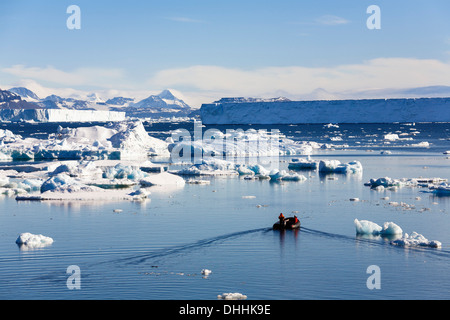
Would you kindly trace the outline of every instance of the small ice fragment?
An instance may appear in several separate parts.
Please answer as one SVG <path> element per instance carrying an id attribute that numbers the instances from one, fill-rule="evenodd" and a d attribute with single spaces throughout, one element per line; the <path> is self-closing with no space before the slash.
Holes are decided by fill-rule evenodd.
<path id="1" fill-rule="evenodd" d="M 243 300 L 247 299 L 247 296 L 240 293 L 223 293 L 222 295 L 218 295 L 217 298 L 220 300 Z"/>
<path id="2" fill-rule="evenodd" d="M 205 276 L 209 276 L 212 272 L 211 270 L 207 269 L 202 269 L 201 274 Z"/>

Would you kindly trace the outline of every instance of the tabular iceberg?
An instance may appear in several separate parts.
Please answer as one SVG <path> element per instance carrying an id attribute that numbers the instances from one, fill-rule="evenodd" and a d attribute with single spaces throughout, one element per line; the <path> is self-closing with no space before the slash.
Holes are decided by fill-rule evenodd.
<path id="1" fill-rule="evenodd" d="M 278 101 L 270 102 L 260 101 L 254 102 L 224 101 L 208 104 L 203 104 L 200 111 L 203 124 L 282 124 L 305 123 L 382 123 L 405 122 L 445 122 L 450 121 L 450 98 L 421 98 L 419 99 L 387 99 L 308 101 Z"/>

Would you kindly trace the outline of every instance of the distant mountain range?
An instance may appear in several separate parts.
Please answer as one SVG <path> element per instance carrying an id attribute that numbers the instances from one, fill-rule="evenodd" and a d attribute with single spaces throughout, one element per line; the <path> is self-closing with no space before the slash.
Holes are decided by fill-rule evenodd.
<path id="1" fill-rule="evenodd" d="M 316 89 L 309 94 L 297 95 L 290 99 L 309 101 L 320 100 L 340 100 L 363 99 L 384 99 L 407 98 L 437 98 L 450 97 L 450 86 L 428 86 L 426 87 L 422 87 L 398 89 L 374 89 L 358 91 L 345 92 L 333 93 L 321 88 Z"/>
<path id="2" fill-rule="evenodd" d="M 152 95 L 135 103 L 135 98 L 121 97 L 115 97 L 106 101 L 100 98 L 98 94 L 94 93 L 90 94 L 84 99 L 65 98 L 55 95 L 51 95 L 44 98 L 39 98 L 35 93 L 28 89 L 23 87 L 16 87 L 8 90 L 0 90 L 0 109 L 28 109 L 33 108 L 56 109 L 87 110 L 100 110 L 119 111 L 126 112 L 127 116 L 131 117 L 146 118 L 173 117 L 171 116 L 182 117 L 189 116 L 193 111 L 191 107 L 182 100 L 174 96 L 169 90 L 165 90 L 157 95 Z"/>
<path id="3" fill-rule="evenodd" d="M 52 95 L 42 98 L 30 90 L 24 87 L 15 87 L 8 90 L 0 90 L 0 109 L 33 109 L 37 108 L 52 109 L 95 110 L 118 111 L 126 112 L 127 116 L 139 118 L 182 117 L 198 115 L 201 111 L 192 108 L 182 100 L 178 98 L 169 90 L 165 90 L 156 95 L 151 95 L 146 98 L 136 102 L 135 98 L 118 96 L 104 101 L 97 93 L 90 93 L 85 99 L 64 98 L 56 95 Z M 374 89 L 370 90 L 334 93 L 319 88 L 308 94 L 294 95 L 279 91 L 290 99 L 282 97 L 270 99 L 239 97 L 222 98 L 214 103 L 272 102 L 295 101 L 334 100 L 376 99 L 415 98 L 425 98 L 450 97 L 450 86 L 430 86 L 426 87 L 399 89 Z"/>

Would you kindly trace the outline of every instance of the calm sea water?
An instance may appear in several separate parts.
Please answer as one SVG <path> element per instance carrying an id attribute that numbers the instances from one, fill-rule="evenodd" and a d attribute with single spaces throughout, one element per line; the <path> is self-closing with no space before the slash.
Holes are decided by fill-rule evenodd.
<path id="1" fill-rule="evenodd" d="M 442 152 L 449 149 L 450 124 L 416 124 L 412 126 L 401 124 L 359 124 L 328 128 L 318 125 L 276 126 L 263 128 L 276 128 L 293 139 L 351 145 L 347 150 L 320 150 L 313 156 L 318 159 L 337 159 L 343 162 L 359 160 L 365 169 L 361 176 L 330 175 L 322 176 L 315 172 L 304 172 L 308 181 L 275 183 L 267 181 L 253 181 L 240 178 L 211 178 L 211 185 L 185 185 L 182 189 L 166 190 L 151 189 L 151 199 L 145 202 L 55 202 L 16 202 L 14 198 L 0 197 L 0 299 L 177 299 L 214 300 L 222 293 L 237 292 L 247 295 L 248 299 L 290 300 L 305 299 L 450 299 L 450 197 L 437 197 L 420 188 L 402 188 L 396 191 L 375 192 L 363 184 L 370 179 L 388 176 L 394 178 L 437 177 L 450 179 L 450 161 Z M 396 222 L 407 234 L 416 231 L 429 239 L 442 241 L 442 249 L 422 248 L 403 248 L 390 245 L 389 239 L 357 237 L 353 222 L 355 218 L 382 224 L 388 221 Z M 24 232 L 47 235 L 55 240 L 51 246 L 33 250 L 21 250 L 15 243 L 17 235 Z M 280 212 L 289 215 L 297 214 L 303 223 L 300 231 L 274 232 L 271 227 Z M 2 125 L 24 136 L 42 136 L 55 131 L 57 126 L 47 125 Z M 155 124 L 145 126 L 151 135 L 163 138 L 179 127 L 191 128 L 191 124 Z M 417 131 L 413 141 L 394 142 L 390 145 L 382 145 L 382 134 Z M 66 269 L 72 265 L 79 266 L 81 273 L 80 290 L 68 290 Z M 381 288 L 372 290 L 367 288 L 367 268 L 373 265 L 380 266 Z M 415 209 L 409 210 L 388 205 L 389 200 L 415 205 Z M 417 148 L 404 145 L 428 140 L 430 148 Z M 280 168 L 287 168 L 290 157 L 280 157 Z M 213 272 L 206 278 L 201 275 L 202 268 Z M 343 141 L 330 141 L 330 137 L 342 136 Z M 381 155 L 379 150 L 391 150 L 391 155 Z M 353 202 L 348 199 L 358 197 L 361 201 Z"/>

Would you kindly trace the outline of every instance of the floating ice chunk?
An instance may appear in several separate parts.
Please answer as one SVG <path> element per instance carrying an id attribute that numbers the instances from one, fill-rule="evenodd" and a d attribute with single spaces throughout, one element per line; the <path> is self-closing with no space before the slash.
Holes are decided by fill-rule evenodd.
<path id="1" fill-rule="evenodd" d="M 416 144 L 410 144 L 411 147 L 415 147 L 428 148 L 430 147 L 430 143 L 426 141 L 421 142 Z"/>
<path id="2" fill-rule="evenodd" d="M 302 170 L 303 169 L 309 169 L 314 170 L 318 168 L 318 165 L 319 161 L 315 160 L 311 160 L 309 156 L 308 159 L 292 159 L 289 163 L 288 168 L 291 169 L 295 170 L 296 169 Z"/>
<path id="3" fill-rule="evenodd" d="M 212 182 L 208 180 L 200 180 L 190 179 L 186 181 L 186 183 L 190 184 L 207 185 L 208 185 Z"/>
<path id="4" fill-rule="evenodd" d="M 396 224 L 392 222 L 385 222 L 381 231 L 380 230 L 380 234 L 385 235 L 401 235 L 403 232 L 403 230 Z"/>
<path id="5" fill-rule="evenodd" d="M 52 244 L 54 240 L 52 238 L 41 235 L 36 235 L 29 233 L 24 233 L 20 234 L 16 241 L 17 244 L 26 246 L 29 248 L 38 248 L 47 246 Z"/>
<path id="6" fill-rule="evenodd" d="M 241 175 L 254 175 L 255 173 L 255 172 L 245 165 L 238 165 L 236 169 L 240 176 Z"/>
<path id="7" fill-rule="evenodd" d="M 365 234 L 376 235 L 380 233 L 382 229 L 382 227 L 375 223 L 367 220 L 363 220 L 359 221 L 358 219 L 355 219 L 354 222 L 356 229 L 356 233 L 359 234 Z"/>
<path id="8" fill-rule="evenodd" d="M 429 186 L 429 188 L 431 191 L 433 193 L 439 196 L 450 196 L 450 184 L 446 183 L 442 183 L 439 185 L 433 185 Z"/>
<path id="9" fill-rule="evenodd" d="M 200 163 L 191 166 L 174 172 L 175 173 L 181 175 L 237 175 L 236 166 L 234 163 L 219 159 L 211 158 L 209 159 L 202 159 Z"/>
<path id="10" fill-rule="evenodd" d="M 321 160 L 319 163 L 319 172 L 326 173 L 342 173 L 346 174 L 351 173 L 362 173 L 363 169 L 362 164 L 358 161 L 354 161 L 347 163 L 343 164 L 338 160 Z"/>
<path id="11" fill-rule="evenodd" d="M 370 186 L 372 188 L 376 188 L 380 186 L 384 187 L 385 188 L 396 186 L 399 187 L 403 186 L 404 184 L 402 181 L 388 177 L 382 177 L 384 178 L 373 179 L 369 179 L 371 180 L 367 183 L 365 183 L 366 186 Z"/>
<path id="12" fill-rule="evenodd" d="M 319 163 L 319 171 L 322 172 L 335 172 L 335 171 L 341 163 L 339 160 L 321 160 Z"/>
<path id="13" fill-rule="evenodd" d="M 138 200 L 142 200 L 148 198 L 148 195 L 150 195 L 150 192 L 146 190 L 141 188 L 128 194 L 130 196 L 134 198 L 132 199 Z"/>
<path id="14" fill-rule="evenodd" d="M 399 140 L 399 136 L 396 134 L 387 134 L 385 135 L 384 136 L 384 140 L 392 141 Z"/>
<path id="15" fill-rule="evenodd" d="M 403 233 L 403 230 L 399 226 L 392 222 L 385 222 L 382 227 L 375 223 L 370 221 L 364 220 L 359 221 L 358 219 L 355 219 L 354 222 L 356 229 L 357 234 L 380 235 L 398 235 Z"/>
<path id="16" fill-rule="evenodd" d="M 247 296 L 240 293 L 223 293 L 222 295 L 218 295 L 217 298 L 220 300 L 243 300 L 247 299 Z"/>
<path id="17" fill-rule="evenodd" d="M 121 179 L 138 180 L 143 179 L 147 177 L 147 173 L 143 172 L 139 167 L 130 166 L 119 163 L 116 166 L 107 168 L 106 169 L 102 174 L 103 178 L 112 179 Z"/>
<path id="18" fill-rule="evenodd" d="M 5 175 L 3 175 L 0 171 L 0 187 L 2 187 L 6 185 L 10 182 L 10 179 Z"/>
<path id="19" fill-rule="evenodd" d="M 141 186 L 145 187 L 154 186 L 164 186 L 168 185 L 183 186 L 185 185 L 185 181 L 183 178 L 173 174 L 167 172 L 163 172 L 163 173 L 153 175 L 149 175 L 139 181 Z"/>
<path id="20" fill-rule="evenodd" d="M 303 175 L 296 173 L 291 174 L 287 172 L 284 170 L 273 169 L 269 174 L 271 180 L 275 180 L 292 181 L 303 181 L 308 179 Z"/>
<path id="21" fill-rule="evenodd" d="M 438 241 L 434 240 L 429 241 L 431 240 L 426 239 L 423 235 L 416 233 L 418 232 L 414 232 L 410 235 L 409 236 L 406 232 L 404 235 L 401 239 L 394 240 L 390 242 L 393 245 L 408 247 L 411 246 L 420 246 L 436 248 L 440 248 L 442 247 L 442 243 Z"/>
<path id="22" fill-rule="evenodd" d="M 54 169 L 49 175 L 52 176 L 57 175 L 61 173 L 64 173 L 72 177 L 86 177 L 92 179 L 96 179 L 101 177 L 103 173 L 101 169 L 97 167 L 94 161 L 68 161 L 61 164 Z"/>
<path id="23" fill-rule="evenodd" d="M 205 276 L 209 276 L 212 272 L 211 270 L 207 269 L 202 269 L 201 274 Z"/>

